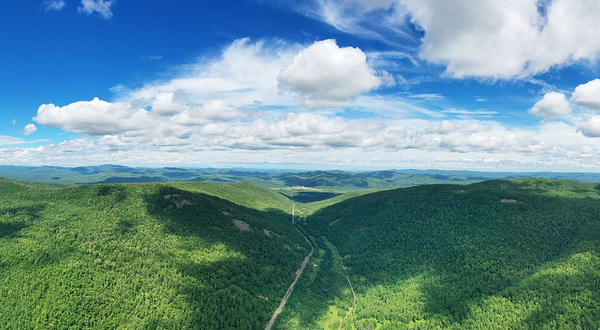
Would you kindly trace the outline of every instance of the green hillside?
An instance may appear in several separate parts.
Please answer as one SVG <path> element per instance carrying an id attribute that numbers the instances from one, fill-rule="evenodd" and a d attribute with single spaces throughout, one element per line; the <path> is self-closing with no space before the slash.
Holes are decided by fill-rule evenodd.
<path id="1" fill-rule="evenodd" d="M 444 185 L 425 186 L 375 193 L 347 200 L 319 211 L 309 218 L 310 229 L 325 236 L 338 247 L 358 295 L 358 306 L 343 328 L 351 329 L 600 329 L 600 185 L 535 179 L 522 179 L 513 181 L 492 181 L 466 186 Z M 312 317 L 320 318 L 337 305 L 333 302 L 314 306 L 313 310 L 296 309 L 297 323 Z M 296 296 L 295 304 L 302 306 L 304 300 L 310 301 L 314 295 Z M 336 303 L 346 309 L 349 303 Z M 346 313 L 343 309 L 337 313 L 338 317 Z"/>
<path id="2" fill-rule="evenodd" d="M 171 186 L 190 191 L 203 193 L 228 200 L 242 206 L 263 211 L 276 210 L 280 210 L 289 213 L 291 210 L 291 201 L 276 190 L 258 187 L 255 185 L 245 182 L 222 183 L 212 182 L 180 182 L 171 184 Z"/>
<path id="3" fill-rule="evenodd" d="M 263 329 L 311 248 L 290 221 L 291 199 L 295 201 L 300 227 L 315 245 L 315 253 L 273 329 L 600 329 L 600 184 L 557 180 L 525 179 L 489 181 L 470 185 L 431 185 L 385 191 L 359 190 L 344 193 L 322 189 L 265 189 L 246 182 L 227 183 L 197 182 L 108 184 L 68 186 L 0 180 L 0 328 L 74 329 L 91 328 L 196 329 Z M 356 306 L 345 274 L 347 273 L 357 295 Z"/>
<path id="4" fill-rule="evenodd" d="M 259 329 L 266 324 L 294 276 L 296 269 L 308 251 L 308 245 L 290 223 L 289 214 L 281 211 L 286 198 L 269 190 L 248 185 L 188 184 L 126 184 L 60 187 L 23 183 L 0 179 L 0 312 L 0 328 L 77 329 L 82 328 L 105 329 L 109 328 L 228 329 Z"/>

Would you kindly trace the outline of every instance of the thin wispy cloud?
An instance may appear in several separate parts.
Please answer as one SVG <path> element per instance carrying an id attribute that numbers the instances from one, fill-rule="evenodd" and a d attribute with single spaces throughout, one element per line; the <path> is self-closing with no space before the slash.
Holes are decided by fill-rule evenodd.
<path id="1" fill-rule="evenodd" d="M 419 99 L 429 101 L 437 101 L 444 100 L 444 96 L 440 94 L 434 93 L 427 93 L 425 94 L 415 94 L 409 95 L 410 98 Z"/>
<path id="2" fill-rule="evenodd" d="M 45 10 L 48 11 L 61 11 L 66 5 L 65 1 L 61 0 L 54 0 L 52 1 L 46 1 L 44 2 Z"/>
<path id="3" fill-rule="evenodd" d="M 142 55 L 141 58 L 142 60 L 151 62 L 155 61 L 158 61 L 162 59 L 162 56 L 158 55 Z"/>
<path id="4" fill-rule="evenodd" d="M 108 20 L 112 19 L 113 16 L 112 7 L 116 2 L 113 0 L 81 0 L 81 4 L 77 11 L 90 15 L 97 13 L 101 17 Z"/>
<path id="5" fill-rule="evenodd" d="M 474 110 L 454 109 L 447 109 L 442 111 L 445 113 L 452 114 L 479 116 L 495 115 L 499 113 L 497 111 L 485 110 Z"/>
<path id="6" fill-rule="evenodd" d="M 0 135 L 0 147 L 5 147 L 7 146 L 24 144 L 26 143 L 26 141 L 20 138 L 9 136 L 4 135 Z"/>

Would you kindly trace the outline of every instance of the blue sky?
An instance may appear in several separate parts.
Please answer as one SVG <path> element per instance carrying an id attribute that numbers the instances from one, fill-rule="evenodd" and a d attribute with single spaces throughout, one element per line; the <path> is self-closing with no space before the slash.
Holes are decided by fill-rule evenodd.
<path id="1" fill-rule="evenodd" d="M 0 90 L 0 154 L 5 164 L 64 165 L 115 163 L 146 166 L 246 167 L 371 169 L 382 168 L 439 168 L 444 169 L 598 171 L 600 144 L 600 81 L 598 60 L 600 41 L 595 35 L 596 23 L 600 18 L 600 4 L 583 0 L 438 1 L 392 0 L 309 0 L 297 3 L 276 0 L 212 1 L 6 0 L 0 15 Z"/>

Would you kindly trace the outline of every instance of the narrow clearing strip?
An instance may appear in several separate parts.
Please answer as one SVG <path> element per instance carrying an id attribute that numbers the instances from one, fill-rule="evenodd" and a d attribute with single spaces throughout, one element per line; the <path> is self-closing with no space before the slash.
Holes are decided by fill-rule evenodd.
<path id="1" fill-rule="evenodd" d="M 345 322 L 351 314 L 356 306 L 357 300 L 356 296 L 355 291 L 347 273 L 346 268 L 343 262 L 343 259 L 340 254 L 336 245 L 331 242 L 331 243 L 334 247 L 339 258 L 341 263 L 342 269 L 350 287 L 353 297 L 353 303 L 346 314 L 339 327 L 338 330 L 341 330 Z"/>
<path id="2" fill-rule="evenodd" d="M 278 308 L 274 312 L 270 321 L 264 330 L 270 330 L 274 324 L 278 316 L 282 311 L 292 293 L 293 293 L 294 287 L 299 279 L 313 254 L 314 250 L 313 245 L 304 233 L 294 224 L 295 227 L 310 245 L 311 249 L 310 253 L 306 256 L 300 267 L 296 273 L 296 277 L 288 289 L 281 302 Z M 292 214 L 292 222 L 294 220 Z"/>

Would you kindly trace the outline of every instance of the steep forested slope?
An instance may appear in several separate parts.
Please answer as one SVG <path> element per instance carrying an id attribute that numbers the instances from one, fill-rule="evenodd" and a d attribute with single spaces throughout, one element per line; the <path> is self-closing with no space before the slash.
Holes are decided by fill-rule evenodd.
<path id="1" fill-rule="evenodd" d="M 0 179 L 0 314 L 0 328 L 32 328 L 47 329 L 90 328 L 251 329 L 264 327 L 292 279 L 295 271 L 309 249 L 308 244 L 289 222 L 289 215 L 280 210 L 289 202 L 282 196 L 268 190 L 244 184 L 227 185 L 209 184 L 127 184 L 59 187 L 23 183 Z"/>
<path id="2" fill-rule="evenodd" d="M 308 219 L 310 230 L 324 235 L 338 247 L 358 294 L 358 306 L 345 328 L 350 329 L 569 329 L 600 329 L 600 185 L 535 179 L 523 179 L 512 181 L 492 181 L 466 186 L 442 185 L 425 186 L 375 193 L 347 200 L 319 211 Z"/>

